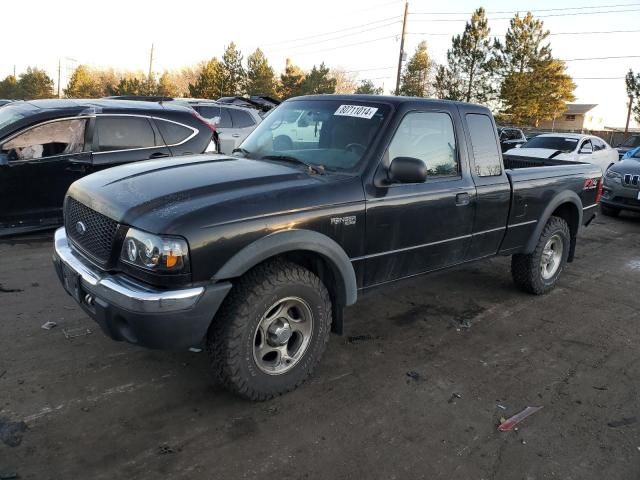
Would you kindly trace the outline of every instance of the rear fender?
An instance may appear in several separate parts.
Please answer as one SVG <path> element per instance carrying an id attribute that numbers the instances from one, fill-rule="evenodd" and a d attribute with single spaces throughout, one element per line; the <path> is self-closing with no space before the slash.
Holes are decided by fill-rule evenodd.
<path id="1" fill-rule="evenodd" d="M 529 254 L 534 251 L 542 232 L 550 218 L 556 210 L 564 205 L 569 205 L 576 208 L 567 209 L 571 218 L 565 218 L 570 227 L 571 235 L 571 240 L 568 261 L 572 261 L 575 251 L 577 231 L 582 222 L 583 208 L 581 199 L 574 191 L 564 191 L 557 195 L 547 206 L 540 217 L 536 227 L 525 246 L 524 253 Z"/>

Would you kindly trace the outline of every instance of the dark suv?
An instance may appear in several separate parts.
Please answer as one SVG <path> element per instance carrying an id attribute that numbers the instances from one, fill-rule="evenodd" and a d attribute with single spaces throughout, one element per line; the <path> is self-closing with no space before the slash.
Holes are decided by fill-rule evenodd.
<path id="1" fill-rule="evenodd" d="M 104 100 L 38 100 L 25 102 L 15 102 L 0 109 L 0 230 L 0 237 L 62 224 L 62 203 L 68 187 L 76 180 L 90 173 L 116 165 L 143 160 L 181 155 L 202 153 L 212 148 L 213 127 L 191 109 L 177 104 Z"/>

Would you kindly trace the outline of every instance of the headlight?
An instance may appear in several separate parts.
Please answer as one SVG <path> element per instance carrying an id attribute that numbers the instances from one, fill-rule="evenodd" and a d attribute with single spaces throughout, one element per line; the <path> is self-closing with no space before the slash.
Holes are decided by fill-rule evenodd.
<path id="1" fill-rule="evenodd" d="M 614 171 L 610 168 L 609 168 L 606 173 L 606 177 L 610 179 L 620 179 L 622 178 L 622 174 L 618 173 L 619 172 Z"/>
<path id="2" fill-rule="evenodd" d="M 147 233 L 130 227 L 125 237 L 120 257 L 123 262 L 152 271 L 178 273 L 185 273 L 189 271 L 188 245 L 184 239 L 179 237 L 171 237 L 159 236 Z"/>

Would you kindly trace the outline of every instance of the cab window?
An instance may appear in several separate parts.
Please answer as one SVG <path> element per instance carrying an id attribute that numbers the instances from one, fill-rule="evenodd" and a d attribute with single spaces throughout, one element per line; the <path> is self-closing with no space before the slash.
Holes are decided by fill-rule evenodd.
<path id="1" fill-rule="evenodd" d="M 87 119 L 70 119 L 51 122 L 34 127 L 18 135 L 4 144 L 1 148 L 2 153 L 7 153 L 10 161 L 25 161 L 81 153 L 85 146 L 85 131 Z"/>
<path id="2" fill-rule="evenodd" d="M 398 157 L 412 157 L 422 160 L 427 166 L 427 177 L 440 177 L 455 176 L 459 175 L 459 169 L 453 124 L 451 118 L 448 114 L 440 112 L 413 112 L 407 114 L 402 120 L 388 149 L 388 161 Z"/>
<path id="3" fill-rule="evenodd" d="M 501 159 L 496 140 L 493 125 L 489 116 L 482 114 L 467 114 L 466 117 L 472 146 L 475 165 L 475 174 L 479 177 L 499 176 L 502 172 Z"/>

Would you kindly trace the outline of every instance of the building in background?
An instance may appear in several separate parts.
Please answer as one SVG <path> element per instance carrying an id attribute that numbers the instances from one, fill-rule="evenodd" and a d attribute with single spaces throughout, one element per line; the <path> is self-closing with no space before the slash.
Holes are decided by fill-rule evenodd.
<path id="1" fill-rule="evenodd" d="M 572 104 L 567 104 L 567 110 L 552 120 L 542 122 L 539 128 L 545 130 L 573 132 L 600 131 L 605 129 L 604 119 L 604 115 L 599 111 L 598 104 L 582 104 L 574 103 Z"/>

